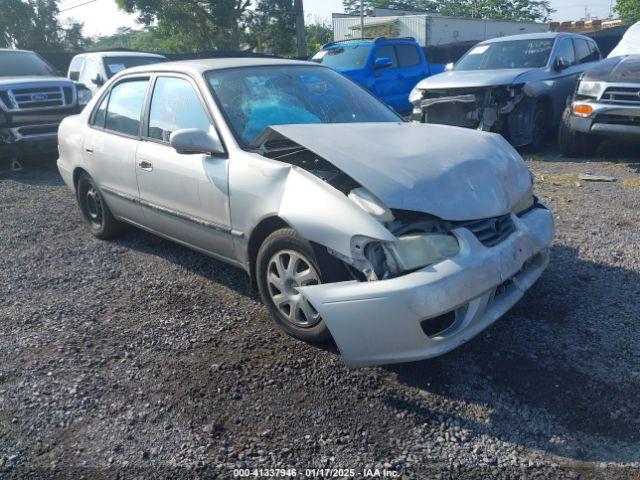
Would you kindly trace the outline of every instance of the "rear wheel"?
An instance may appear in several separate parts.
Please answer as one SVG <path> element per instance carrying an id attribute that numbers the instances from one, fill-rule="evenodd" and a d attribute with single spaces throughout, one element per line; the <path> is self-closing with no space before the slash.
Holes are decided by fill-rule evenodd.
<path id="1" fill-rule="evenodd" d="M 331 279 L 330 265 L 323 265 L 324 269 L 318 264 L 317 255 L 310 243 L 297 234 L 296 230 L 285 228 L 274 232 L 265 239 L 258 252 L 256 263 L 256 272 L 258 288 L 263 302 L 269 309 L 276 323 L 289 334 L 304 341 L 323 342 L 330 338 L 330 334 L 321 316 L 304 296 L 298 292 L 297 287 L 320 284 Z"/>
<path id="2" fill-rule="evenodd" d="M 600 139 L 596 136 L 583 133 L 578 131 L 572 130 L 569 122 L 571 113 L 570 107 L 567 107 L 563 113 L 562 121 L 559 128 L 558 135 L 558 148 L 561 153 L 568 157 L 584 157 L 593 154 L 599 145 Z"/>
<path id="3" fill-rule="evenodd" d="M 121 233 L 123 225 L 113 217 L 98 188 L 94 180 L 86 173 L 82 173 L 78 180 L 76 191 L 78 203 L 84 219 L 88 225 L 92 234 L 99 239 L 110 239 L 115 237 Z"/>

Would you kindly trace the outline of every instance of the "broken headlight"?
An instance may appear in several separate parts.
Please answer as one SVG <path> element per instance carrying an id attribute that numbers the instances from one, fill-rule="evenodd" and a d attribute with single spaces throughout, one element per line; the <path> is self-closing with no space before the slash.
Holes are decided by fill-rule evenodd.
<path id="1" fill-rule="evenodd" d="M 413 88 L 413 89 L 410 93 L 409 97 L 409 101 L 410 103 L 415 104 L 423 98 L 423 90 L 417 88 Z"/>
<path id="2" fill-rule="evenodd" d="M 455 235 L 439 233 L 421 233 L 400 236 L 395 243 L 370 243 L 365 250 L 365 254 L 373 267 L 377 278 L 382 279 L 394 277 L 402 273 L 413 271 L 439 262 L 456 255 L 460 250 L 459 243 Z"/>
<path id="3" fill-rule="evenodd" d="M 532 188 L 530 188 L 513 207 L 513 212 L 518 215 L 525 211 L 529 209 L 534 205 L 535 199 L 534 193 Z"/>
<path id="4" fill-rule="evenodd" d="M 605 82 L 585 81 L 580 81 L 577 92 L 578 95 L 595 98 L 600 98 L 601 95 L 606 87 Z"/>

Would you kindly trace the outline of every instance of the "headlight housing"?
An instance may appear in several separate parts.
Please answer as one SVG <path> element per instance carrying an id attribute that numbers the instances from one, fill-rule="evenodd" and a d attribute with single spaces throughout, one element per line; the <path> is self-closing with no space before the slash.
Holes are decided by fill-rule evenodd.
<path id="1" fill-rule="evenodd" d="M 409 102 L 413 104 L 415 104 L 420 101 L 423 97 L 423 90 L 417 88 L 413 88 L 413 89 L 410 93 L 409 98 Z"/>
<path id="2" fill-rule="evenodd" d="M 589 81 L 582 80 L 579 84 L 577 94 L 582 96 L 594 98 L 600 98 L 606 87 L 604 83 L 605 82 Z"/>
<path id="3" fill-rule="evenodd" d="M 530 187 L 529 189 L 513 207 L 513 212 L 518 215 L 525 211 L 529 209 L 534 205 L 535 201 L 535 197 L 533 191 L 533 187 Z"/>
<path id="4" fill-rule="evenodd" d="M 394 243 L 372 242 L 367 245 L 364 252 L 378 279 L 392 278 L 403 273 L 408 272 L 434 264 L 456 255 L 460 250 L 459 242 L 454 235 L 443 233 L 417 233 L 400 236 Z"/>
<path id="5" fill-rule="evenodd" d="M 78 86 L 77 91 L 78 104 L 80 107 L 84 107 L 88 104 L 92 97 L 92 93 L 90 90 L 83 86 Z"/>
<path id="6" fill-rule="evenodd" d="M 393 255 L 398 265 L 400 271 L 408 271 L 413 270 L 437 263 L 441 261 L 454 256 L 459 252 L 460 248 L 459 242 L 455 236 L 450 234 L 432 233 L 425 233 L 421 234 L 413 234 L 402 236 L 394 243 L 389 246 L 389 249 Z"/>

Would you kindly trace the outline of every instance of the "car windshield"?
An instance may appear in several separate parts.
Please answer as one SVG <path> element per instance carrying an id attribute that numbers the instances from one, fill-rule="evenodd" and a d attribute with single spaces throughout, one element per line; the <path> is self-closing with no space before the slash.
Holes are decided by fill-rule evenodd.
<path id="1" fill-rule="evenodd" d="M 0 77 L 23 76 L 58 76 L 58 73 L 52 67 L 36 54 L 32 52 L 10 51 L 0 51 Z"/>
<path id="2" fill-rule="evenodd" d="M 221 109 L 240 144 L 247 147 L 266 127 L 273 125 L 297 124 L 376 122 L 394 122 L 403 121 L 401 117 L 363 89 L 333 70 L 318 66 L 268 66 L 259 67 L 236 68 L 207 72 L 206 77 Z"/>
<path id="3" fill-rule="evenodd" d="M 457 62 L 453 70 L 481 70 L 527 68 L 540 68 L 546 65 L 554 43 L 554 39 L 532 39 L 494 42 L 475 46 Z"/>
<path id="4" fill-rule="evenodd" d="M 120 56 L 116 57 L 105 57 L 104 60 L 105 67 L 108 77 L 110 78 L 117 73 L 123 70 L 137 66 L 159 63 L 165 61 L 165 59 L 160 57 L 130 56 Z"/>
<path id="5" fill-rule="evenodd" d="M 333 46 L 325 50 L 320 50 L 312 57 L 312 61 L 334 68 L 360 68 L 364 67 L 367 58 L 372 46 L 371 44 L 342 44 L 337 46 Z"/>

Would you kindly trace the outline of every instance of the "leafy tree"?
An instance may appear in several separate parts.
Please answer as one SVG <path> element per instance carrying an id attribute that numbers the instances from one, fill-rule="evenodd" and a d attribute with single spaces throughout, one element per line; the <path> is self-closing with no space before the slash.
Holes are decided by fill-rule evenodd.
<path id="1" fill-rule="evenodd" d="M 402 10 L 410 10 L 424 12 L 436 12 L 451 16 L 497 19 L 517 21 L 546 21 L 553 11 L 548 0 L 364 0 L 364 11 L 376 8 L 388 8 Z M 360 0 L 343 0 L 343 5 L 347 13 L 360 14 Z M 618 3 L 627 2 L 638 5 L 639 0 L 618 0 Z"/>
<path id="2" fill-rule="evenodd" d="M 629 24 L 634 23 L 640 20 L 640 0 L 617 0 L 614 9 L 620 16 L 620 17 L 624 22 Z"/>
<path id="3" fill-rule="evenodd" d="M 440 2 L 434 0 L 363 0 L 363 8 L 365 12 L 377 8 L 385 8 L 399 10 L 403 10 L 425 12 L 437 12 Z M 343 0 L 343 6 L 346 13 L 360 15 L 360 0 Z"/>
<path id="4" fill-rule="evenodd" d="M 548 21 L 550 14 L 554 11 L 551 7 L 549 0 L 442 0 L 438 11 L 444 15 L 517 21 Z"/>
<path id="5" fill-rule="evenodd" d="M 159 32 L 158 28 L 154 27 L 149 27 L 141 29 L 134 29 L 127 27 L 121 27 L 113 34 L 95 38 L 91 48 L 93 50 L 129 49 L 154 53 L 171 53 L 184 51 L 183 46 L 176 44 L 174 40 L 166 37 Z"/>
<path id="6" fill-rule="evenodd" d="M 319 50 L 323 45 L 332 41 L 333 39 L 333 31 L 331 27 L 318 19 L 316 19 L 314 23 L 311 23 L 305 26 L 307 43 L 309 52 L 313 53 Z"/>
<path id="7" fill-rule="evenodd" d="M 252 0 L 116 0 L 117 6 L 130 13 L 137 13 L 139 22 L 151 27 L 156 21 L 159 34 L 172 39 L 175 48 L 185 51 L 207 50 L 212 49 L 239 50 L 242 33 L 249 23 L 254 13 L 249 9 Z"/>
<path id="8" fill-rule="evenodd" d="M 65 28 L 61 25 L 58 19 L 59 12 L 57 0 L 3 0 L 0 18 L 0 47 L 11 47 L 37 50 L 76 49 L 84 48 L 87 41 L 82 35 L 82 23 L 69 23 Z"/>

